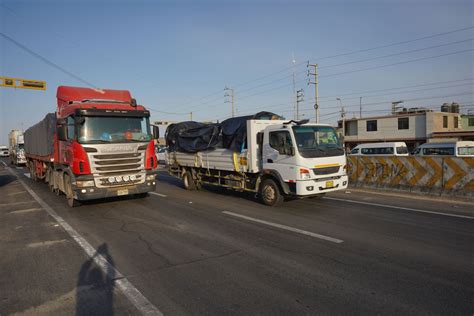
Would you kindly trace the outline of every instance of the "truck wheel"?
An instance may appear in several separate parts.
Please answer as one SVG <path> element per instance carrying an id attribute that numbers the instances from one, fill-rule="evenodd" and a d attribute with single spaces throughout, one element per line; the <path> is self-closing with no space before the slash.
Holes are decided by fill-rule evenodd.
<path id="1" fill-rule="evenodd" d="M 183 184 L 185 189 L 191 191 L 196 190 L 196 184 L 194 180 L 190 171 L 186 171 L 183 177 Z"/>
<path id="2" fill-rule="evenodd" d="M 34 162 L 31 162 L 30 165 L 30 177 L 33 181 L 37 181 L 36 175 L 35 173 L 35 169 Z"/>
<path id="3" fill-rule="evenodd" d="M 281 193 L 279 188 L 275 181 L 271 179 L 268 179 L 264 180 L 260 187 L 260 197 L 263 204 L 270 206 L 277 206 L 281 204 L 284 200 L 284 198 Z"/>
<path id="4" fill-rule="evenodd" d="M 65 191 L 66 196 L 69 207 L 75 207 L 80 206 L 80 202 L 73 197 L 73 192 L 72 188 L 71 179 L 69 175 L 65 175 L 64 177 L 64 181 Z"/>

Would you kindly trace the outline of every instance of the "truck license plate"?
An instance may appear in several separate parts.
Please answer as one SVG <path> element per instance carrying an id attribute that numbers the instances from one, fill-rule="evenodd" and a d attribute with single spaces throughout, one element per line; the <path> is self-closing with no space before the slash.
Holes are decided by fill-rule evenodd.
<path id="1" fill-rule="evenodd" d="M 326 188 L 330 188 L 334 187 L 334 185 L 333 181 L 326 181 Z"/>
<path id="2" fill-rule="evenodd" d="M 119 189 L 121 190 L 117 190 L 117 196 L 127 195 L 128 193 L 128 189 Z"/>

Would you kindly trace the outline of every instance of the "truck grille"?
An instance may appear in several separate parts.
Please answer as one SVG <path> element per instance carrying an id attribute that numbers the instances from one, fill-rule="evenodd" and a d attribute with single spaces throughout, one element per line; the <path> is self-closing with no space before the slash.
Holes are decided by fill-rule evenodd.
<path id="1" fill-rule="evenodd" d="M 95 183 L 97 187 L 103 187 L 101 188 L 124 186 L 134 184 L 145 183 L 145 172 L 144 168 L 145 150 L 140 150 L 143 148 L 136 146 L 135 150 L 128 152 L 110 153 L 105 153 L 101 152 L 101 147 L 97 146 L 98 152 L 88 152 L 88 156 L 91 167 L 91 171 L 94 175 Z M 109 181 L 114 177 L 115 181 Z M 131 176 L 133 180 L 130 179 Z"/>
<path id="2" fill-rule="evenodd" d="M 314 168 L 313 171 L 315 175 L 326 175 L 336 173 L 339 171 L 340 167 L 341 166 L 331 166 L 333 167 L 318 168 Z"/>

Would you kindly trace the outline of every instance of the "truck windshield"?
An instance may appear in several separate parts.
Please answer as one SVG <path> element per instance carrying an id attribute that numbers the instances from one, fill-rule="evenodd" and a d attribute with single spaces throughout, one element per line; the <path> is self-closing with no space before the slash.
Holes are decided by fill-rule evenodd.
<path id="1" fill-rule="evenodd" d="M 78 126 L 78 141 L 81 143 L 107 143 L 139 141 L 141 142 L 150 141 L 152 138 L 149 125 L 149 119 L 144 117 L 84 117 L 84 120 Z"/>
<path id="2" fill-rule="evenodd" d="M 331 127 L 327 126 L 294 126 L 293 129 L 298 150 L 303 157 L 308 158 L 344 155 L 344 151 L 335 130 Z"/>

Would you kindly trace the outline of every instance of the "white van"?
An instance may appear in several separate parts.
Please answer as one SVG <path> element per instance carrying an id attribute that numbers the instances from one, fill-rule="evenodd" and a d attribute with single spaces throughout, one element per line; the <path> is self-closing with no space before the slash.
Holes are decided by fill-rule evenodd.
<path id="1" fill-rule="evenodd" d="M 373 143 L 361 144 L 352 149 L 349 155 L 364 156 L 409 156 L 408 149 L 405 142 L 383 142 L 381 143 Z"/>
<path id="2" fill-rule="evenodd" d="M 458 142 L 442 143 L 426 143 L 421 145 L 414 150 L 413 155 L 420 156 L 445 156 L 468 157 L 474 157 L 474 141 L 456 141 Z"/>
<path id="3" fill-rule="evenodd" d="M 0 146 L 0 157 L 8 157 L 9 155 L 9 151 L 8 147 L 1 145 Z"/>

